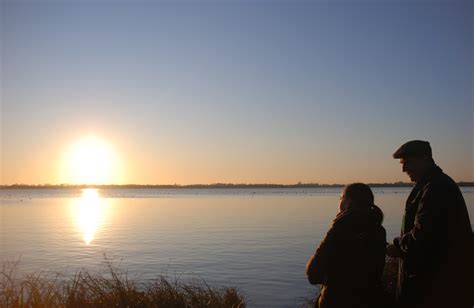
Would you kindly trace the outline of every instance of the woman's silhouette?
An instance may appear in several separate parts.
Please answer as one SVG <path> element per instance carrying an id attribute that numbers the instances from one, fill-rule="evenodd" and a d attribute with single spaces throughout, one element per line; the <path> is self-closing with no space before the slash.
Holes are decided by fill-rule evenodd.
<path id="1" fill-rule="evenodd" d="M 306 274 L 311 284 L 321 284 L 322 288 L 315 307 L 325 308 L 336 307 L 380 307 L 381 293 L 381 277 L 385 261 L 386 243 L 386 232 L 382 226 L 383 214 L 379 207 L 374 204 L 374 196 L 369 186 L 362 183 L 354 183 L 345 187 L 342 193 L 339 207 L 340 211 L 334 220 L 332 226 L 306 266 Z"/>

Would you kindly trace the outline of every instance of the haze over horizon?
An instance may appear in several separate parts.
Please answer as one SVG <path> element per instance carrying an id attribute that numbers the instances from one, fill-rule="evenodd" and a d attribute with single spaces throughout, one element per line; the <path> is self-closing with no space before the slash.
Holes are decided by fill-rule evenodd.
<path id="1" fill-rule="evenodd" d="M 431 142 L 434 159 L 455 181 L 474 182 L 474 43 L 474 2 L 466 0 L 441 1 L 274 1 L 270 2 L 210 1 L 85 2 L 8 0 L 0 3 L 1 72 L 0 89 L 0 185 L 49 183 L 148 184 L 276 183 L 280 184 L 369 182 L 374 183 L 410 182 L 391 155 L 405 140 L 420 139 Z"/>

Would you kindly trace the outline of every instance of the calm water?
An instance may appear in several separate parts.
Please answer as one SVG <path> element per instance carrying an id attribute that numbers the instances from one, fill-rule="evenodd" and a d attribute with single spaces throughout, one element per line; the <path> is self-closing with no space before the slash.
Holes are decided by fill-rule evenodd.
<path id="1" fill-rule="evenodd" d="M 104 260 L 104 253 L 122 265 L 131 276 L 137 275 L 140 279 L 152 279 L 161 274 L 182 279 L 202 278 L 212 285 L 236 286 L 247 296 L 250 307 L 296 307 L 316 293 L 316 288 L 308 284 L 304 274 L 304 267 L 307 260 L 323 237 L 337 212 L 340 189 L 258 189 L 154 190 L 150 189 L 72 190 L 5 190 L 0 190 L 0 261 L 20 259 L 21 268 L 26 271 L 49 270 L 73 271 L 79 268 L 97 268 Z M 377 203 L 385 213 L 384 223 L 389 239 L 398 235 L 405 201 L 409 188 L 374 188 Z M 474 188 L 463 188 L 472 223 L 474 219 Z"/>

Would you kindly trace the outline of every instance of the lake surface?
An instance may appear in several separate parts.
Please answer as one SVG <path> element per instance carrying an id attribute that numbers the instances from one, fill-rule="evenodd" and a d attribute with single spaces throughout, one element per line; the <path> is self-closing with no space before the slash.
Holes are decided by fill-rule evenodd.
<path id="1" fill-rule="evenodd" d="M 317 293 L 316 287 L 309 285 L 304 274 L 305 264 L 323 238 L 338 210 L 340 188 L 313 188 L 309 189 L 108 189 L 104 190 L 32 189 L 0 189 L 0 261 L 20 260 L 21 269 L 27 272 L 43 270 L 73 272 L 80 268 L 97 269 L 104 261 L 104 254 L 111 258 L 132 276 L 142 280 L 152 279 L 164 274 L 171 280 L 201 278 L 213 286 L 236 286 L 247 296 L 249 307 L 296 307 Z M 375 200 L 385 213 L 384 225 L 389 240 L 398 235 L 405 201 L 411 188 L 374 188 Z M 474 188 L 462 188 L 472 223 L 474 220 Z"/>

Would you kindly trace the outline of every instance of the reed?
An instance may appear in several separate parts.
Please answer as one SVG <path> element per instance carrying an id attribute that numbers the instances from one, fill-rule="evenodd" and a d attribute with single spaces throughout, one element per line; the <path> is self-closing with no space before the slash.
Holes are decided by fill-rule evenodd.
<path id="1" fill-rule="evenodd" d="M 94 272 L 84 269 L 80 269 L 72 275 L 67 275 L 63 273 L 52 273 L 40 272 L 29 274 L 20 273 L 18 262 L 7 262 L 3 264 L 0 274 L 0 307 L 118 307 L 171 307 L 175 308 L 186 307 L 209 307 L 213 308 L 228 307 L 246 307 L 246 299 L 237 289 L 230 287 L 215 288 L 209 285 L 204 281 L 195 279 L 187 282 L 177 279 L 171 282 L 164 276 L 159 276 L 155 279 L 147 282 L 130 279 L 129 275 L 109 260 L 105 260 L 105 270 Z"/>

